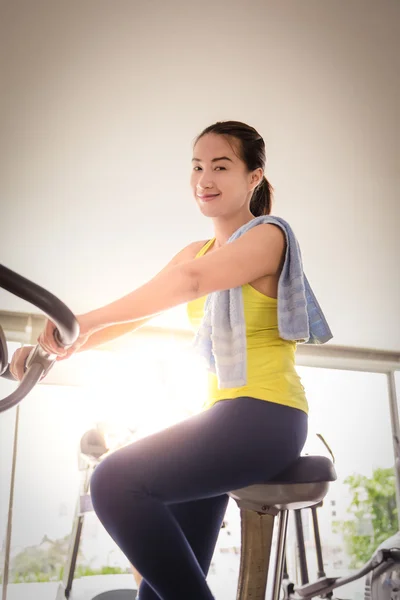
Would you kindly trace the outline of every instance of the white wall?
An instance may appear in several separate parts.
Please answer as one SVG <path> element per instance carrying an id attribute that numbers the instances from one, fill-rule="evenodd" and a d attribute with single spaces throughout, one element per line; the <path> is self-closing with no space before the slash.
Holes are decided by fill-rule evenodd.
<path id="1" fill-rule="evenodd" d="M 274 212 L 289 220 L 300 239 L 306 271 L 335 334 L 333 343 L 400 350 L 399 205 L 399 74 L 400 4 L 397 0 L 358 0 L 333 2 L 256 0 L 244 2 L 92 1 L 8 0 L 2 4 L 0 23 L 2 82 L 0 189 L 0 257 L 4 264 L 48 287 L 78 312 L 86 311 L 127 292 L 154 274 L 184 243 L 210 235 L 211 225 L 198 214 L 188 186 L 192 140 L 203 128 L 216 120 L 239 119 L 254 125 L 265 138 L 269 155 L 267 173 L 277 192 Z M 30 310 L 30 306 L 4 293 L 0 299 L 0 310 Z"/>

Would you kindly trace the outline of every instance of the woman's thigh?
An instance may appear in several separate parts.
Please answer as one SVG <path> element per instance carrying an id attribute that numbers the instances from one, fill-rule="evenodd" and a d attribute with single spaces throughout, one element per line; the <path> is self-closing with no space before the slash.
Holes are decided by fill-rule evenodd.
<path id="1" fill-rule="evenodd" d="M 307 435 L 307 415 L 301 411 L 285 406 L 245 397 L 219 402 L 209 409 L 169 428 L 151 435 L 113 453 L 97 467 L 93 475 L 94 480 L 104 475 L 108 486 L 121 489 L 134 495 L 140 494 L 154 496 L 166 504 L 173 504 L 221 495 L 231 490 L 267 481 L 289 466 L 299 456 Z"/>

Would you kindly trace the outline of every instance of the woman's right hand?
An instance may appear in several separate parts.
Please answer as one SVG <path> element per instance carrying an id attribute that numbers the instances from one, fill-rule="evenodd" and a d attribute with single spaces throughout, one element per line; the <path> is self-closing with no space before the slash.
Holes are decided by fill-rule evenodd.
<path id="1" fill-rule="evenodd" d="M 78 351 L 85 345 L 92 333 L 89 328 L 85 315 L 75 317 L 79 325 L 79 336 L 72 346 L 66 348 L 59 346 L 55 337 L 56 327 L 54 323 L 50 320 L 47 320 L 43 331 L 38 338 L 38 342 L 39 344 L 45 352 L 56 355 L 56 360 L 63 360 L 71 356 Z"/>
<path id="2" fill-rule="evenodd" d="M 13 355 L 10 365 L 10 371 L 14 378 L 20 381 L 23 377 L 25 372 L 25 363 L 28 356 L 34 347 L 35 346 L 25 346 L 16 350 Z"/>
<path id="3" fill-rule="evenodd" d="M 31 346 L 24 346 L 16 350 L 13 355 L 11 361 L 10 365 L 10 369 L 11 373 L 15 379 L 21 381 L 25 373 L 25 367 L 26 361 L 28 357 L 31 352 L 36 346 L 29 345 Z M 58 362 L 64 360 L 68 358 L 74 353 L 75 349 L 71 348 L 70 350 L 66 350 L 62 356 L 58 356 L 54 359 Z"/>

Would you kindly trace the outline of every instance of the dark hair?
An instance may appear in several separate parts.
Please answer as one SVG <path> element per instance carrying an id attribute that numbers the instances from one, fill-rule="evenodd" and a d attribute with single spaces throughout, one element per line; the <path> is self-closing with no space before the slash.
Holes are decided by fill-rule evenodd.
<path id="1" fill-rule="evenodd" d="M 227 137 L 233 137 L 239 142 L 238 147 L 239 157 L 246 165 L 250 172 L 260 167 L 264 171 L 266 159 L 265 144 L 261 135 L 252 127 L 246 124 L 235 121 L 226 121 L 222 122 L 218 122 L 204 129 L 200 135 L 195 139 L 194 146 L 200 138 L 209 133 L 213 133 Z M 265 176 L 253 192 L 250 203 L 250 210 L 255 217 L 263 215 L 269 215 L 271 211 L 273 189 Z"/>

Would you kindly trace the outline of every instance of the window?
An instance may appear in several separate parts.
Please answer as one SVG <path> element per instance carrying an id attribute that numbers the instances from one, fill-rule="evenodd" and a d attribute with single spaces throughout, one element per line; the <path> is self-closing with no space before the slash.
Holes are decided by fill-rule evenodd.
<path id="1" fill-rule="evenodd" d="M 99 422 L 108 422 L 111 429 L 129 425 L 139 436 L 146 435 L 200 410 L 206 391 L 206 379 L 202 368 L 188 352 L 187 343 L 167 336 L 157 339 L 137 338 L 122 356 L 104 352 L 86 353 L 75 360 L 84 362 L 87 373 L 94 373 L 88 385 L 78 387 L 40 384 L 20 406 L 20 425 L 12 545 L 12 567 L 28 548 L 47 552 L 52 545 L 70 534 L 81 474 L 78 469 L 77 451 L 82 434 Z M 304 367 L 298 367 L 310 403 L 310 432 L 305 452 L 329 455 L 315 433 L 322 433 L 335 454 L 338 481 L 334 482 L 318 513 L 326 572 L 333 575 L 350 571 L 349 557 L 344 548 L 343 534 L 332 532 L 332 521 L 346 521 L 351 496 L 344 482 L 347 476 L 357 473 L 372 477 L 374 469 L 392 467 L 393 462 L 386 380 L 384 375 Z M 231 500 L 225 518 L 225 527 L 221 530 L 209 576 L 210 585 L 216 597 L 234 597 L 239 569 L 240 529 L 239 509 Z M 120 576 L 134 586 L 127 561 L 92 513 L 86 516 L 82 539 L 82 558 L 79 562 L 95 572 L 104 566 L 126 574 Z M 0 415 L 1 497 L 0 533 L 4 544 L 15 410 Z M 303 517 L 309 566 L 310 581 L 315 578 L 317 572 L 311 511 L 305 511 Z M 291 578 L 295 575 L 295 557 L 292 532 L 288 549 L 288 567 Z M 363 587 L 363 582 L 356 582 L 342 593 L 353 598 Z M 28 568 L 26 576 L 27 581 L 54 576 L 46 573 L 36 573 Z M 0 378 L 0 393 L 5 396 L 14 385 Z M 59 544 L 59 564 L 64 562 L 66 547 Z M 96 594 L 105 590 L 97 582 Z"/>
<path id="2" fill-rule="evenodd" d="M 332 518 L 337 522 L 343 522 L 351 518 L 348 511 L 352 498 L 349 486 L 344 483 L 347 477 L 357 474 L 372 478 L 376 469 L 391 469 L 394 463 L 386 376 L 382 374 L 324 369 L 320 368 L 297 367 L 306 391 L 310 406 L 309 435 L 305 450 L 312 454 L 329 454 L 315 434 L 321 433 L 333 451 L 336 460 L 335 464 L 338 480 L 332 483 L 321 508 L 317 509 L 326 573 L 335 577 L 338 568 L 342 574 L 351 572 L 351 558 L 344 542 L 343 533 L 332 527 Z M 342 595 L 352 597 L 363 592 L 363 582 L 355 582 L 341 591 Z M 315 553 L 310 547 L 308 554 L 310 581 L 316 578 L 317 571 Z M 368 530 L 364 527 L 365 534 L 371 537 L 371 526 Z"/>

